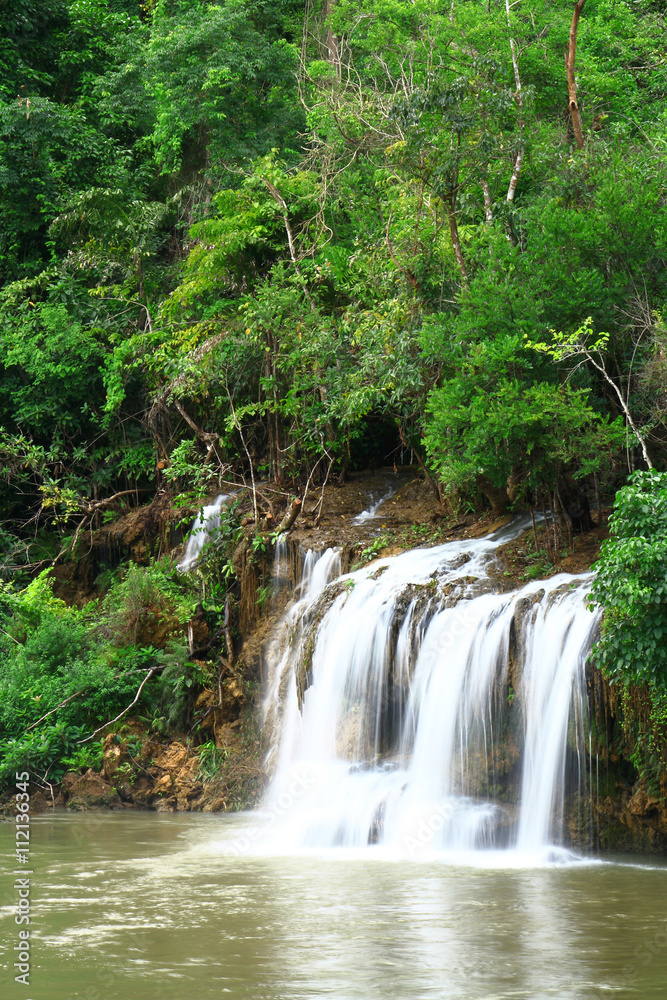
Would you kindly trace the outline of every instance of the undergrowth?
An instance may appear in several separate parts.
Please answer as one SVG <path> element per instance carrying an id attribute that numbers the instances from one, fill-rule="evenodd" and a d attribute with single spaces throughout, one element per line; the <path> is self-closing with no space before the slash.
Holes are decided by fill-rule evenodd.
<path id="1" fill-rule="evenodd" d="M 15 770 L 29 770 L 37 779 L 57 783 L 67 770 L 101 766 L 100 739 L 90 740 L 91 735 L 129 707 L 150 670 L 153 671 L 132 711 L 143 715 L 157 731 L 184 728 L 189 722 L 193 696 L 204 681 L 202 669 L 190 662 L 184 628 L 195 612 L 198 596 L 192 581 L 176 573 L 169 559 L 144 567 L 133 565 L 114 579 L 106 597 L 78 610 L 54 596 L 52 578 L 46 570 L 20 591 L 3 582 L 0 589 L 0 792 L 12 785 Z"/>

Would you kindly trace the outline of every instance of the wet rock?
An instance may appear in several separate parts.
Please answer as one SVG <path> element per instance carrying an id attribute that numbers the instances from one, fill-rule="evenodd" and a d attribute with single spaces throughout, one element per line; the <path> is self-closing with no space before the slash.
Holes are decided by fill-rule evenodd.
<path id="1" fill-rule="evenodd" d="M 659 810 L 661 804 L 659 800 L 649 796 L 644 789 L 640 787 L 635 792 L 630 799 L 627 806 L 629 813 L 634 816 L 645 816 L 649 813 Z"/>
<path id="2" fill-rule="evenodd" d="M 202 811 L 205 812 L 219 812 L 227 810 L 227 802 L 224 796 L 218 795 L 203 804 Z"/>
<path id="3" fill-rule="evenodd" d="M 176 812 L 178 806 L 176 796 L 163 799 L 158 799 L 155 803 L 155 810 L 158 812 Z"/>
<path id="4" fill-rule="evenodd" d="M 54 807 L 54 799 L 48 792 L 38 791 L 31 793 L 30 804 L 30 809 L 31 813 L 36 814 L 46 812 Z M 58 796 L 55 796 L 55 806 L 61 805 L 63 803 L 58 801 Z"/>

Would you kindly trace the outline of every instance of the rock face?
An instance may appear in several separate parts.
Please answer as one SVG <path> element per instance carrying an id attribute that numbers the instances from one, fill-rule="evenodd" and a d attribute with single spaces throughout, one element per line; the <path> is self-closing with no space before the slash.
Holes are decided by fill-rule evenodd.
<path id="1" fill-rule="evenodd" d="M 625 786 L 621 786 L 618 797 L 606 796 L 593 801 L 593 812 L 598 824 L 600 845 L 606 849 L 661 854 L 667 854 L 667 789 L 664 782 L 659 796 L 650 793 L 638 783 L 629 789 Z"/>
<path id="2" fill-rule="evenodd" d="M 571 799 L 568 804 L 567 834 L 570 844 L 586 849 L 592 846 L 601 850 L 648 854 L 667 855 L 667 788 L 663 788 L 659 795 L 650 794 L 638 783 L 630 787 L 624 781 L 617 781 L 610 790 L 611 794 L 599 794 L 600 789 L 593 787 L 592 793 L 577 801 Z M 607 782 L 602 779 L 603 791 Z"/>
<path id="3" fill-rule="evenodd" d="M 37 785 L 31 786 L 31 811 L 36 814 L 58 809 L 77 811 L 113 810 L 140 808 L 164 812 L 191 811 L 214 812 L 253 807 L 265 786 L 265 775 L 257 759 L 258 743 L 243 731 L 240 720 L 229 724 L 211 714 L 211 733 L 215 735 L 216 745 L 207 744 L 208 760 L 202 769 L 202 748 L 193 748 L 185 740 L 173 739 L 166 741 L 129 734 L 122 736 L 112 733 L 104 739 L 102 771 L 67 772 L 59 785 L 44 789 Z M 14 817 L 15 801 L 12 795 L 0 805 L 0 816 Z"/>
<path id="4" fill-rule="evenodd" d="M 149 739 L 142 742 L 140 748 L 120 739 L 114 734 L 109 734 L 104 740 L 104 760 L 100 780 L 114 791 L 120 803 L 162 811 L 183 811 L 203 809 L 210 799 L 203 782 L 198 778 L 198 766 L 199 760 L 197 752 L 181 742 L 175 740 L 165 744 Z"/>
<path id="5" fill-rule="evenodd" d="M 75 772 L 71 772 L 65 775 L 60 789 L 60 797 L 63 803 L 68 809 L 73 811 L 97 809 L 115 809 L 122 808 L 123 804 L 121 797 L 111 784 L 100 775 L 88 770 L 83 776 Z"/>

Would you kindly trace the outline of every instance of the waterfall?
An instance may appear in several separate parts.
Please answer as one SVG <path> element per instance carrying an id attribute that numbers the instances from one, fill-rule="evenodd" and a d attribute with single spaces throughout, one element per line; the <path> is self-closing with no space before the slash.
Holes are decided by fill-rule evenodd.
<path id="1" fill-rule="evenodd" d="M 486 571 L 498 546 L 523 529 L 522 523 L 482 540 L 455 542 L 382 560 L 354 573 L 338 576 L 336 551 L 306 556 L 302 587 L 268 651 L 269 671 L 265 715 L 271 746 L 267 762 L 273 776 L 265 804 L 292 801 L 272 835 L 284 848 L 384 849 L 413 857 L 438 852 L 475 852 L 513 849 L 525 856 L 547 856 L 561 840 L 567 756 L 585 753 L 585 662 L 597 618 L 585 606 L 591 575 L 560 575 L 507 594 L 496 594 Z"/>
<path id="2" fill-rule="evenodd" d="M 278 535 L 275 544 L 274 560 L 272 574 L 272 594 L 277 594 L 287 582 L 288 570 L 288 547 L 285 533 Z"/>
<path id="3" fill-rule="evenodd" d="M 321 552 L 309 550 L 303 554 L 302 573 L 296 600 L 288 610 L 277 634 L 269 645 L 266 657 L 270 665 L 268 691 L 264 704 L 264 731 L 275 735 L 268 759 L 279 758 L 287 768 L 289 764 L 285 759 L 285 751 L 276 735 L 282 729 L 288 730 L 293 721 L 293 713 L 284 711 L 284 703 L 295 691 L 294 683 L 292 637 L 303 625 L 308 611 L 314 604 L 318 595 L 341 573 L 340 548 L 330 548 Z M 291 742 L 288 736 L 281 742 L 287 745 Z"/>
<path id="4" fill-rule="evenodd" d="M 375 495 L 370 497 L 371 503 L 369 507 L 361 512 L 352 519 L 353 523 L 358 524 L 362 524 L 369 520 L 373 520 L 376 516 L 379 508 L 384 502 L 393 496 L 397 489 L 397 485 L 392 485 L 380 496 Z"/>
<path id="5" fill-rule="evenodd" d="M 176 568 L 181 572 L 189 571 L 197 564 L 202 547 L 220 525 L 220 513 L 224 502 L 230 498 L 231 494 L 220 494 L 212 504 L 203 506 L 195 518 L 188 538 L 184 557 Z"/>

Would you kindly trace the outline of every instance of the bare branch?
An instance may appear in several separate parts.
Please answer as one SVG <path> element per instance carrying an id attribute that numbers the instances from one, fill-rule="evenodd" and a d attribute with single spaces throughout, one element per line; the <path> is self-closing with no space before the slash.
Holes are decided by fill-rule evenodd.
<path id="1" fill-rule="evenodd" d="M 569 97 L 569 109 L 577 147 L 582 150 L 584 144 L 580 114 L 577 98 L 577 93 L 575 73 L 575 63 L 578 25 L 586 0 L 576 0 L 570 30 L 568 47 L 565 52 L 565 63 Z"/>
<path id="2" fill-rule="evenodd" d="M 78 746 L 92 739 L 104 729 L 120 720 L 138 701 L 144 686 L 148 681 L 160 668 L 158 667 L 152 667 L 148 672 L 146 676 L 143 680 L 131 704 L 116 717 L 95 730 L 90 736 L 82 740 L 78 741 Z"/>
<path id="3" fill-rule="evenodd" d="M 26 732 L 32 729 L 51 715 L 83 693 L 88 690 L 89 686 L 87 686 L 74 693 L 48 712 L 35 722 L 26 728 Z"/>

